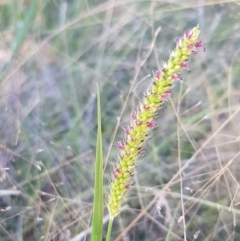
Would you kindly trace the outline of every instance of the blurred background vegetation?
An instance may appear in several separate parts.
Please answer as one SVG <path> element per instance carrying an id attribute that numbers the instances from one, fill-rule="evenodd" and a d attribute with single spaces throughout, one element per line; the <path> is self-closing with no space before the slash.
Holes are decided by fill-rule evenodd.
<path id="1" fill-rule="evenodd" d="M 240 112 L 240 2 L 227 0 L 169 0 L 147 1 L 111 0 L 107 1 L 85 0 L 0 0 L 0 189 L 0 241 L 33 241 L 37 240 L 66 241 L 89 240 L 92 210 L 96 132 L 96 82 L 101 91 L 103 144 L 105 165 L 105 191 L 118 153 L 117 142 L 124 137 L 121 127 L 129 125 L 130 114 L 140 102 L 143 92 L 150 83 L 152 71 L 157 71 L 168 58 L 169 51 L 175 47 L 174 39 L 199 23 L 201 31 L 201 38 L 206 45 L 206 52 L 202 51 L 191 59 L 190 72 L 183 72 L 183 83 L 176 83 L 171 99 L 159 113 L 156 127 L 146 145 L 146 155 L 140 158 L 134 185 L 122 213 L 114 221 L 112 240 L 161 241 L 173 241 L 184 240 L 184 232 L 187 241 L 198 240 L 240 240 L 240 155 Z M 109 218 L 105 209 L 105 222 Z"/>

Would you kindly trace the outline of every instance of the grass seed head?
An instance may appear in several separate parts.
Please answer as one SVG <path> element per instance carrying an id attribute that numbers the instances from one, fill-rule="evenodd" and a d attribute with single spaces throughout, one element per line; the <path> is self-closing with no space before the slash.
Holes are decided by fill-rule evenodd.
<path id="1" fill-rule="evenodd" d="M 168 99 L 171 94 L 172 83 L 177 80 L 182 80 L 180 72 L 184 69 L 189 70 L 189 60 L 191 55 L 197 53 L 200 48 L 204 48 L 203 44 L 199 39 L 200 30 L 198 26 L 190 30 L 186 31 L 183 36 L 175 39 L 176 45 L 175 50 L 171 52 L 170 57 L 167 63 L 165 63 L 161 71 L 156 71 L 154 74 L 153 80 L 148 90 L 144 93 L 144 97 L 141 103 L 135 112 L 132 113 L 131 118 L 131 125 L 129 128 L 125 128 L 125 140 L 121 141 L 118 146 L 120 150 L 120 158 L 116 168 L 113 172 L 112 179 L 110 186 L 110 192 L 108 198 L 108 209 L 111 218 L 114 218 L 119 212 L 128 191 L 132 184 L 132 181 L 136 164 L 136 159 L 143 154 L 143 145 L 148 136 L 149 131 L 155 127 L 154 117 L 156 116 L 158 110 L 162 108 L 164 102 Z"/>

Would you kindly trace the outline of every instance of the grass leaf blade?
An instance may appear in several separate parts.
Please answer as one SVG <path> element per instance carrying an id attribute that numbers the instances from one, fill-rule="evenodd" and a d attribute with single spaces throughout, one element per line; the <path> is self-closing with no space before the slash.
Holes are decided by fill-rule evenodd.
<path id="1" fill-rule="evenodd" d="M 96 155 L 95 174 L 94 195 L 93 220 L 92 218 L 92 234 L 91 241 L 97 241 L 102 240 L 103 220 L 103 162 L 102 147 L 102 143 L 101 122 L 101 116 L 100 95 L 98 87 L 97 85 L 97 87 L 97 97 L 98 127 L 97 138 L 96 151 Z"/>

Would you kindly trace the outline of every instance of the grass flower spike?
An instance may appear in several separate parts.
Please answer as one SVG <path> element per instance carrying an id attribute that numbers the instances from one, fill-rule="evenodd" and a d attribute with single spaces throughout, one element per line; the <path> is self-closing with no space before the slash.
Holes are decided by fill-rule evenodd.
<path id="1" fill-rule="evenodd" d="M 151 85 L 145 93 L 142 101 L 135 112 L 131 115 L 131 123 L 130 127 L 125 128 L 125 139 L 119 143 L 120 155 L 119 161 L 113 173 L 112 181 L 110 185 L 110 192 L 108 198 L 108 208 L 111 219 L 112 219 L 120 212 L 120 208 L 129 189 L 132 184 L 132 177 L 133 177 L 136 164 L 136 159 L 143 154 L 143 145 L 148 136 L 149 131 L 154 128 L 155 124 L 154 119 L 158 110 L 162 108 L 164 101 L 167 100 L 171 93 L 171 88 L 174 81 L 181 80 L 181 70 L 190 68 L 188 64 L 190 56 L 197 53 L 199 48 L 203 48 L 203 43 L 199 39 L 200 30 L 198 26 L 190 30 L 185 32 L 183 37 L 175 39 L 176 45 L 175 49 L 171 54 L 168 62 L 163 64 L 162 70 L 155 72 Z"/>

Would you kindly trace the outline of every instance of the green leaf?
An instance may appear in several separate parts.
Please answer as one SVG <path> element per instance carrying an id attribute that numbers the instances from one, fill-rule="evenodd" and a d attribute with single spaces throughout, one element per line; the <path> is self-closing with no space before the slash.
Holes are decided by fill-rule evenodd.
<path id="1" fill-rule="evenodd" d="M 15 39 L 13 41 L 12 52 L 13 54 L 11 55 L 15 56 L 17 53 L 27 35 L 29 29 L 32 24 L 34 19 L 36 16 L 37 9 L 38 5 L 38 0 L 32 0 L 30 5 L 26 12 L 26 13 L 25 17 L 22 12 L 22 16 L 20 16 L 20 18 L 24 18 L 20 28 L 17 31 Z"/>
<path id="2" fill-rule="evenodd" d="M 97 241 L 102 240 L 103 220 L 103 162 L 102 147 L 102 143 L 101 122 L 101 116 L 100 95 L 98 87 L 97 85 L 97 87 L 97 101 L 98 123 L 97 141 L 96 148 L 96 155 L 95 174 L 94 195 L 94 202 L 92 224 L 92 234 L 91 241 Z"/>

